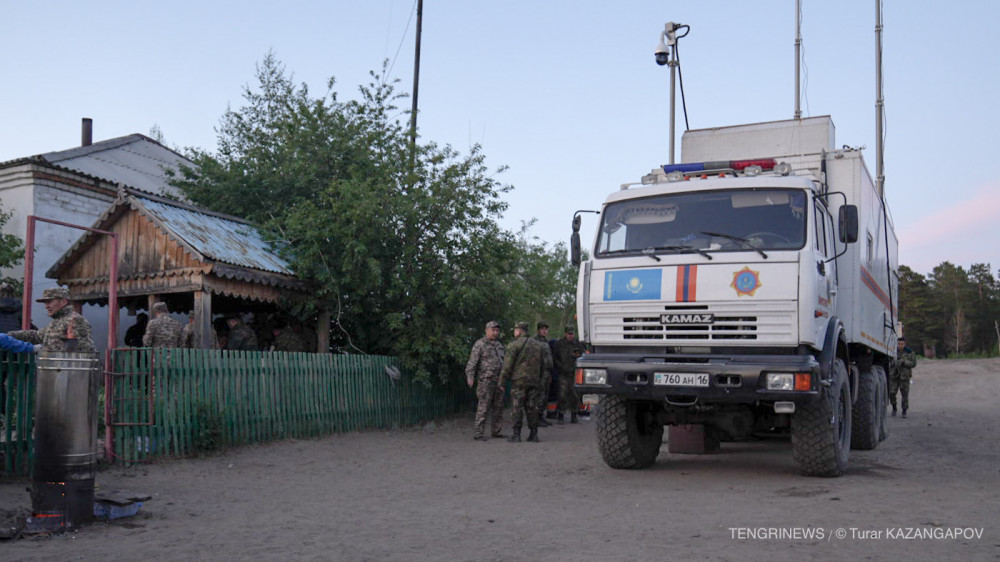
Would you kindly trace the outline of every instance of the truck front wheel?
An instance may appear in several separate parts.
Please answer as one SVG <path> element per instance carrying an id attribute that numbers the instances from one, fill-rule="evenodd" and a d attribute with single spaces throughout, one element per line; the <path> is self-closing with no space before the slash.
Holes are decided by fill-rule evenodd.
<path id="1" fill-rule="evenodd" d="M 595 415 L 598 445 L 602 457 L 608 466 L 618 469 L 633 469 L 650 467 L 655 461 L 659 452 L 663 436 L 663 424 L 658 421 L 656 415 L 658 404 L 654 402 L 629 400 L 616 395 L 604 395 L 599 403 Z"/>
<path id="2" fill-rule="evenodd" d="M 835 359 L 833 367 L 833 371 L 829 386 L 824 389 L 821 397 L 811 403 L 800 405 L 792 416 L 791 433 L 793 456 L 804 475 L 830 477 L 839 476 L 847 467 L 851 442 L 851 426 L 852 416 L 851 399 L 846 367 L 842 359 Z"/>

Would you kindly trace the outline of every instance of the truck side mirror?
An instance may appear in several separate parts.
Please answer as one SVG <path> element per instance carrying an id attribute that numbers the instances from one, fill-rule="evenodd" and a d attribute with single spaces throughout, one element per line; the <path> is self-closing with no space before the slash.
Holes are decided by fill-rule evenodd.
<path id="1" fill-rule="evenodd" d="M 857 206 L 853 205 L 842 205 L 839 210 L 839 215 L 838 228 L 840 241 L 848 244 L 856 242 L 858 238 L 859 223 Z"/>
<path id="2" fill-rule="evenodd" d="M 581 263 L 581 248 L 579 232 L 582 220 L 579 214 L 575 214 L 572 223 L 572 232 L 570 244 L 571 258 L 571 263 L 575 266 L 579 266 Z"/>

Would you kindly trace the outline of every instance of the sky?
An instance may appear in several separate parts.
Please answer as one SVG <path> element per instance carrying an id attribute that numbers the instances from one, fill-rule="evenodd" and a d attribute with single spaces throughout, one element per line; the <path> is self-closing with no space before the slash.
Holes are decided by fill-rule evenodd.
<path id="1" fill-rule="evenodd" d="M 599 2 L 582 0 L 508 0 L 501 2 L 424 0 L 417 121 L 422 139 L 466 152 L 479 143 L 499 180 L 512 186 L 502 224 L 513 231 L 535 218 L 529 234 L 551 244 L 569 239 L 574 211 L 599 208 L 607 195 L 669 160 L 669 70 L 655 64 L 653 54 L 666 21 L 690 25 L 679 47 L 688 122 L 692 129 L 793 118 L 794 108 L 795 0 L 696 0 Z M 315 96 L 323 93 L 331 76 L 340 100 L 352 99 L 386 59 L 401 92 L 412 93 L 416 17 L 414 0 L 344 0 L 267 2 L 46 1 L 0 0 L 0 162 L 79 145 L 81 117 L 93 118 L 95 142 L 158 128 L 170 148 L 216 150 L 216 127 L 227 107 L 241 107 L 243 88 L 254 83 L 255 67 L 270 50 Z M 1000 3 L 989 0 L 962 0 L 948 4 L 926 0 L 883 0 L 883 61 L 886 126 L 885 165 L 886 195 L 900 242 L 900 262 L 925 275 L 944 260 L 965 267 L 977 262 L 1000 266 L 1000 181 L 994 168 L 1000 112 L 997 101 Z M 833 116 L 837 144 L 863 148 L 870 172 L 875 173 L 875 0 L 803 1 L 803 116 Z M 583 221 L 582 239 L 591 241 L 598 221 L 590 214 Z M 677 161 L 685 118 L 677 100 Z"/>

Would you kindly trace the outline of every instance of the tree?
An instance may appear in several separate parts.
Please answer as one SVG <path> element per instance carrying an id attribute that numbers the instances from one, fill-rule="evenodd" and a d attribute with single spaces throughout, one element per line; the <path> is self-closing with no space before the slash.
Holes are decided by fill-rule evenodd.
<path id="1" fill-rule="evenodd" d="M 916 350 L 927 344 L 932 345 L 939 342 L 944 344 L 943 352 L 958 353 L 970 352 L 987 353 L 994 349 L 997 339 L 997 322 L 1000 318 L 1000 285 L 989 264 L 975 263 L 967 270 L 946 261 L 938 265 L 927 278 L 904 266 L 900 265 L 900 316 L 908 341 Z"/>
<path id="2" fill-rule="evenodd" d="M 1000 317 L 1000 285 L 992 273 L 990 264 L 978 263 L 972 265 L 968 272 L 968 279 L 971 286 L 972 293 L 971 297 L 975 304 L 968 312 L 971 334 L 971 349 L 982 351 L 992 350 L 997 340 L 995 323 Z"/>
<path id="3" fill-rule="evenodd" d="M 533 306 L 565 307 L 565 287 L 551 282 L 543 270 L 558 271 L 554 256 L 565 251 L 523 241 L 496 224 L 507 204 L 499 197 L 510 189 L 489 172 L 480 146 L 472 146 L 467 155 L 431 142 L 418 143 L 415 162 L 411 163 L 408 131 L 394 102 L 402 96 L 374 72 L 371 83 L 359 89 L 359 99 L 340 103 L 330 81 L 323 97 L 312 98 L 305 85 L 296 85 L 271 52 L 257 68 L 257 87 L 244 89 L 245 106 L 225 111 L 218 129 L 218 151 L 188 150 L 198 168 L 185 170 L 174 181 L 195 203 L 246 218 L 279 233 L 284 253 L 299 276 L 316 284 L 314 297 L 297 308 L 303 316 L 322 306 L 333 313 L 332 343 L 345 351 L 394 355 L 425 380 L 445 381 L 462 369 L 472 341 L 481 335 L 486 321 L 509 316 L 515 303 L 530 301 Z"/>
<path id="4" fill-rule="evenodd" d="M 22 261 L 24 254 L 24 249 L 23 242 L 18 236 L 0 231 L 0 270 L 6 269 L 17 265 Z M 2 229 L 11 218 L 13 212 L 3 212 L 2 203 L 0 203 L 0 229 Z M 19 289 L 23 281 L 11 278 L 4 278 L 3 281 L 10 283 Z"/>
<path id="5" fill-rule="evenodd" d="M 962 308 L 958 307 L 949 319 L 946 330 L 946 344 L 949 351 L 956 354 L 962 353 L 968 350 L 971 338 L 972 328 Z"/>
<path id="6" fill-rule="evenodd" d="M 512 302 L 505 317 L 512 322 L 527 321 L 532 324 L 545 320 L 551 323 L 554 331 L 560 332 L 565 325 L 572 323 L 575 313 L 575 295 L 578 269 L 570 264 L 566 244 L 561 242 L 551 246 L 529 235 L 533 221 L 523 224 L 517 240 L 518 258 L 515 269 L 506 277 L 512 289 Z"/>
<path id="7" fill-rule="evenodd" d="M 903 326 L 903 331 L 907 338 L 908 343 L 913 349 L 922 350 L 943 341 L 943 326 L 939 302 L 934 296 L 930 286 L 926 278 L 903 264 L 899 267 L 899 319 Z"/>

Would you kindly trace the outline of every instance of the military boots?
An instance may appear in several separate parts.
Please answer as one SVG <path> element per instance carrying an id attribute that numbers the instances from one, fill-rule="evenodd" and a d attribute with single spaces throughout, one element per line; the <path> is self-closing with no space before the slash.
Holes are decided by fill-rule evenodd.
<path id="1" fill-rule="evenodd" d="M 521 428 L 519 428 L 512 430 L 512 434 L 508 439 L 509 442 L 521 442 L 520 429 Z"/>
<path id="2" fill-rule="evenodd" d="M 537 428 L 533 428 L 535 429 L 530 429 L 530 431 L 529 435 L 527 439 L 528 442 L 539 442 L 538 433 L 536 432 L 538 432 Z"/>

